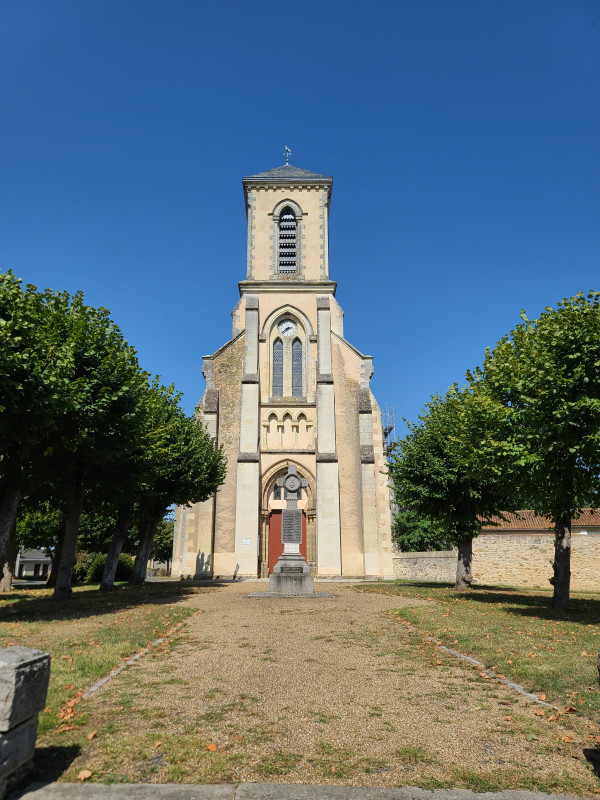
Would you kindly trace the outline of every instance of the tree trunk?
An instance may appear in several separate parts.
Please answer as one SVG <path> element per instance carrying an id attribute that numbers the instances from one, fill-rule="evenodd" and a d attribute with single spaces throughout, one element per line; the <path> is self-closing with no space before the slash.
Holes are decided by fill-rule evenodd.
<path id="1" fill-rule="evenodd" d="M 570 585 L 571 527 L 571 519 L 562 519 L 555 522 L 555 557 L 553 565 L 553 577 L 552 581 L 554 588 L 553 603 L 552 605 L 554 609 L 562 611 L 567 611 L 569 607 Z"/>
<path id="2" fill-rule="evenodd" d="M 53 596 L 54 599 L 63 599 L 69 597 L 72 593 L 72 573 L 76 560 L 76 553 L 79 523 L 83 504 L 84 494 L 83 481 L 78 477 L 68 480 L 65 489 L 65 504 L 62 549 L 60 557 L 55 564 L 56 580 Z"/>
<path id="3" fill-rule="evenodd" d="M 139 544 L 135 560 L 132 574 L 129 580 L 130 584 L 140 584 L 144 583 L 146 577 L 147 565 L 152 547 L 153 539 L 159 523 L 163 516 L 162 510 L 158 515 L 152 517 L 145 528 Z"/>
<path id="4" fill-rule="evenodd" d="M 0 593 L 6 593 L 12 591 L 12 585 L 18 548 L 17 549 L 16 530 L 16 519 L 8 540 L 5 545 L 3 556 L 4 561 L 2 569 L 2 575 L 0 578 Z"/>
<path id="5" fill-rule="evenodd" d="M 22 491 L 15 487 L 5 491 L 0 498 L 0 554 L 4 553 L 13 532 L 16 522 L 18 507 L 23 495 Z"/>
<path id="6" fill-rule="evenodd" d="M 472 581 L 472 575 L 471 571 L 472 563 L 472 548 L 473 536 L 469 536 L 458 543 L 458 551 L 455 590 L 460 591 L 465 591 L 470 588 Z"/>
<path id="7" fill-rule="evenodd" d="M 133 504 L 126 504 L 120 507 L 111 541 L 99 589 L 101 591 L 107 591 L 114 588 L 114 581 L 122 546 L 128 532 L 132 517 L 133 511 Z"/>
<path id="8" fill-rule="evenodd" d="M 64 535 L 64 521 L 58 535 L 56 547 L 54 553 L 50 553 L 51 561 L 51 570 L 45 585 L 49 588 L 55 587 L 56 585 L 58 570 L 58 565 L 60 561 L 63 549 Z"/>

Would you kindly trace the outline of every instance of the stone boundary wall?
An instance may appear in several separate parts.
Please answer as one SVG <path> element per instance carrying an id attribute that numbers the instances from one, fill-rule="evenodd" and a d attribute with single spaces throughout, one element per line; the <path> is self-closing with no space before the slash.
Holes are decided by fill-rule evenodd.
<path id="1" fill-rule="evenodd" d="M 473 583 L 550 589 L 549 579 L 552 575 L 552 564 L 554 556 L 554 532 L 524 533 L 482 533 L 473 542 Z M 428 582 L 453 582 L 456 574 L 456 550 L 433 552 L 398 552 L 393 554 L 394 578 Z M 571 591 L 600 591 L 600 533 L 579 534 L 572 533 L 571 571 Z"/>
<path id="2" fill-rule="evenodd" d="M 456 550 L 444 551 L 404 552 L 393 553 L 394 578 L 401 579 L 430 582 L 451 582 L 455 580 L 457 554 Z"/>
<path id="3" fill-rule="evenodd" d="M 524 533 L 483 533 L 474 540 L 473 557 L 473 578 L 479 583 L 544 588 L 551 588 L 549 580 L 552 576 L 552 563 L 554 559 L 554 532 Z M 579 534 L 573 532 L 572 537 L 571 566 L 571 591 L 600 591 L 600 533 Z"/>

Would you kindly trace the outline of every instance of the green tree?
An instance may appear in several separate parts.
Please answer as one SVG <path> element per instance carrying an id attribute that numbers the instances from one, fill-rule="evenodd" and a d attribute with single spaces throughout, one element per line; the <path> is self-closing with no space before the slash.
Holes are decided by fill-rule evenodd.
<path id="1" fill-rule="evenodd" d="M 559 303 L 556 310 L 548 306 L 538 319 L 530 321 L 522 311 L 523 322 L 501 340 L 492 351 L 487 350 L 483 366 L 468 377 L 475 392 L 493 404 L 504 417 L 502 435 L 487 452 L 487 460 L 507 482 L 519 485 L 528 508 L 553 519 L 555 534 L 555 553 L 552 582 L 554 586 L 553 607 L 565 611 L 569 606 L 570 574 L 571 523 L 585 506 L 597 504 L 600 488 L 600 293 L 590 292 L 586 297 L 581 293 Z"/>
<path id="2" fill-rule="evenodd" d="M 15 524 L 19 503 L 31 484 L 33 470 L 37 470 L 36 481 L 43 480 L 38 473 L 44 469 L 58 430 L 58 419 L 62 413 L 65 393 L 68 389 L 72 371 L 72 355 L 68 345 L 61 335 L 62 320 L 66 299 L 64 294 L 38 291 L 31 284 L 23 288 L 21 282 L 12 272 L 0 275 L 0 555 Z"/>
<path id="3" fill-rule="evenodd" d="M 171 517 L 166 517 L 159 521 L 153 542 L 151 552 L 151 558 L 159 562 L 167 563 L 167 568 L 171 562 L 173 551 L 174 529 L 174 519 Z"/>
<path id="4" fill-rule="evenodd" d="M 482 473 L 477 467 L 480 460 L 482 443 L 490 440 L 495 430 L 498 417 L 495 407 L 472 392 L 452 386 L 444 397 L 436 396 L 429 401 L 418 422 L 410 425 L 408 434 L 392 446 L 389 467 L 396 504 L 432 521 L 438 530 L 442 530 L 445 539 L 458 547 L 456 587 L 460 591 L 469 588 L 472 581 L 472 539 L 479 534 L 481 525 L 511 507 L 511 500 L 506 487 L 492 470 Z"/>
<path id="5" fill-rule="evenodd" d="M 172 504 L 182 505 L 205 501 L 215 492 L 225 479 L 226 463 L 224 453 L 195 417 L 187 417 L 179 405 L 179 396 L 174 393 L 173 389 L 155 386 L 158 401 L 153 405 L 154 419 L 150 441 L 149 458 L 147 478 L 143 494 L 139 500 L 140 518 L 142 522 L 140 541 L 131 579 L 131 583 L 142 583 L 145 579 L 147 564 L 158 524 Z"/>
<path id="6" fill-rule="evenodd" d="M 18 546 L 22 549 L 41 549 L 53 560 L 53 566 L 57 542 L 61 531 L 63 514 L 62 509 L 49 502 L 37 502 L 27 496 L 20 505 L 16 528 Z"/>
<path id="7" fill-rule="evenodd" d="M 399 549 L 403 552 L 436 551 L 448 549 L 450 543 L 447 539 L 444 529 L 439 524 L 408 508 L 400 508 L 393 517 L 392 536 Z"/>
<path id="8" fill-rule="evenodd" d="M 137 418 L 140 413 L 140 386 L 145 385 L 147 378 L 138 365 L 135 349 L 128 345 L 106 309 L 95 309 L 84 304 L 82 293 L 77 293 L 70 301 L 63 317 L 63 338 L 68 344 L 72 360 L 70 379 L 63 400 L 62 412 L 57 421 L 57 434 L 50 459 L 64 498 L 64 518 L 55 573 L 54 598 L 68 597 L 71 593 L 71 579 L 75 558 L 80 517 L 83 509 L 86 492 L 110 475 L 124 454 L 138 445 L 133 431 L 137 431 Z"/>

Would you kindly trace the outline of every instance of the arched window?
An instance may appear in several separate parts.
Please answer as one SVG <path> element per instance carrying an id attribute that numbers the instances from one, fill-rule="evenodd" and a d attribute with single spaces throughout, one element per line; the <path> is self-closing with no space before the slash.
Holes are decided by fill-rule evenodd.
<path id="1" fill-rule="evenodd" d="M 277 338 L 273 345 L 273 397 L 283 397 L 283 343 L 281 339 Z"/>
<path id="2" fill-rule="evenodd" d="M 292 397 L 301 397 L 303 394 L 303 381 L 302 358 L 302 342 L 298 339 L 294 339 L 292 346 Z"/>
<path id="3" fill-rule="evenodd" d="M 279 273 L 295 273 L 297 269 L 297 225 L 296 216 L 293 210 L 287 205 L 281 212 L 279 219 Z"/>

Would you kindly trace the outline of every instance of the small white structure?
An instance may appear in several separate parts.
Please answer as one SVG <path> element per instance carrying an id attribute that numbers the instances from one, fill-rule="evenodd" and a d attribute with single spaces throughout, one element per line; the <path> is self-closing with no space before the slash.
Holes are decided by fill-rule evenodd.
<path id="1" fill-rule="evenodd" d="M 51 570 L 51 559 L 44 551 L 36 549 L 30 550 L 22 550 L 18 553 L 15 566 L 15 578 L 46 580 Z"/>

